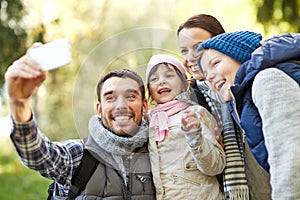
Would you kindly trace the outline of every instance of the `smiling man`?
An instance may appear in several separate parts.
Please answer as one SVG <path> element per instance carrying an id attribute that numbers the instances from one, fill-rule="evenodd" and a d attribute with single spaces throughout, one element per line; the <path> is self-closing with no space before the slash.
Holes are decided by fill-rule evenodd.
<path id="1" fill-rule="evenodd" d="M 129 70 L 119 70 L 110 72 L 99 81 L 97 87 L 98 101 L 96 105 L 97 114 L 90 119 L 89 128 L 89 135 L 85 142 L 81 140 L 71 140 L 60 142 L 51 142 L 38 128 L 30 104 L 31 98 L 45 79 L 47 75 L 35 61 L 31 59 L 27 53 L 9 67 L 5 75 L 5 79 L 7 87 L 13 127 L 11 138 L 24 165 L 39 172 L 42 176 L 55 180 L 54 191 L 48 199 L 68 199 L 75 199 L 97 198 L 106 199 L 155 199 L 155 191 L 153 183 L 147 146 L 148 142 L 148 127 L 143 121 L 143 117 L 147 112 L 147 101 L 145 97 L 145 90 L 141 76 Z M 76 183 L 76 175 L 72 178 L 74 171 L 77 176 L 81 168 L 85 172 L 90 167 L 81 161 L 86 152 L 98 161 L 95 168 L 87 179 L 87 183 L 82 189 L 70 184 Z"/>
<path id="2" fill-rule="evenodd" d="M 97 112 L 102 120 L 103 125 L 108 129 L 120 136 L 131 136 L 135 135 L 139 127 L 142 122 L 142 116 L 146 115 L 147 109 L 147 101 L 142 93 L 144 92 L 142 86 L 138 85 L 144 83 L 139 83 L 133 79 L 128 77 L 124 78 L 122 73 L 113 72 L 111 73 L 116 75 L 107 79 L 104 76 L 104 80 L 99 82 L 98 89 L 98 95 Z M 130 73 L 124 70 L 124 73 Z"/>

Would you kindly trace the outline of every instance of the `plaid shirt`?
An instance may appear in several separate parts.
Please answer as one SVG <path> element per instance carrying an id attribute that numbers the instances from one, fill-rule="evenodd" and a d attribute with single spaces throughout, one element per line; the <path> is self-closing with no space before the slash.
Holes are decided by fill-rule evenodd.
<path id="1" fill-rule="evenodd" d="M 83 154 L 83 141 L 78 139 L 76 140 L 69 140 L 61 142 L 52 142 L 44 135 L 40 131 L 37 127 L 36 121 L 34 119 L 29 122 L 25 123 L 19 123 L 12 120 L 13 128 L 11 135 L 12 141 L 23 164 L 29 168 L 37 171 L 43 176 L 56 182 L 55 187 L 55 195 L 61 197 L 66 197 L 69 187 L 70 187 L 72 175 L 75 169 L 78 167 Z"/>

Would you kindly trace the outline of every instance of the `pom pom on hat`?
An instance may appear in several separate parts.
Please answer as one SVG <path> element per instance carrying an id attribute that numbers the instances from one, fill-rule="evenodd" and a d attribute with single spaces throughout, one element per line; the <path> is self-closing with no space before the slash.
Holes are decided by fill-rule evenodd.
<path id="1" fill-rule="evenodd" d="M 261 34 L 256 33 L 248 31 L 236 31 L 238 32 L 224 33 L 216 36 L 210 39 L 205 41 L 197 47 L 197 52 L 200 52 L 201 50 L 211 48 L 221 52 L 226 55 L 231 57 L 241 63 L 243 63 L 251 58 L 251 55 L 254 51 L 256 49 L 260 46 L 260 42 L 262 38 Z"/>
<path id="2" fill-rule="evenodd" d="M 181 62 L 177 59 L 174 57 L 170 55 L 164 54 L 155 54 L 157 55 L 153 55 L 149 61 L 148 66 L 147 64 L 146 75 L 146 83 L 148 83 L 149 74 L 152 68 L 157 65 L 159 64 L 166 63 L 170 64 L 177 68 L 181 73 L 183 76 L 183 77 L 187 78 L 185 69 Z"/>

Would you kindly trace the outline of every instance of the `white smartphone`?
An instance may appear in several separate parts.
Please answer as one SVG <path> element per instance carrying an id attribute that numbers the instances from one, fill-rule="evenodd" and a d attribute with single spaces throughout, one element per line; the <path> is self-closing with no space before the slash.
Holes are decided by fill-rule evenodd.
<path id="1" fill-rule="evenodd" d="M 30 49 L 29 52 L 30 57 L 34 59 L 35 61 L 41 65 L 42 69 L 42 70 L 46 71 L 54 69 L 68 64 L 71 62 L 72 58 L 69 41 L 67 38 L 63 38 L 45 44 L 39 47 Z"/>

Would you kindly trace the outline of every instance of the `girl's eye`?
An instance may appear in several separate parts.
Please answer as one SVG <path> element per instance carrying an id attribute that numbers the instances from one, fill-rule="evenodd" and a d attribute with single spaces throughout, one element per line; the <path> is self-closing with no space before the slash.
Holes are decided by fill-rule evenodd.
<path id="1" fill-rule="evenodd" d="M 183 49 L 179 52 L 183 55 L 185 55 L 188 51 L 185 49 Z"/>
<path id="2" fill-rule="evenodd" d="M 153 82 L 157 80 L 157 77 L 150 77 L 149 81 L 150 79 L 150 82 Z"/>
<path id="3" fill-rule="evenodd" d="M 167 78 L 174 77 L 174 75 L 172 74 L 167 74 L 166 78 L 167 76 Z"/>

